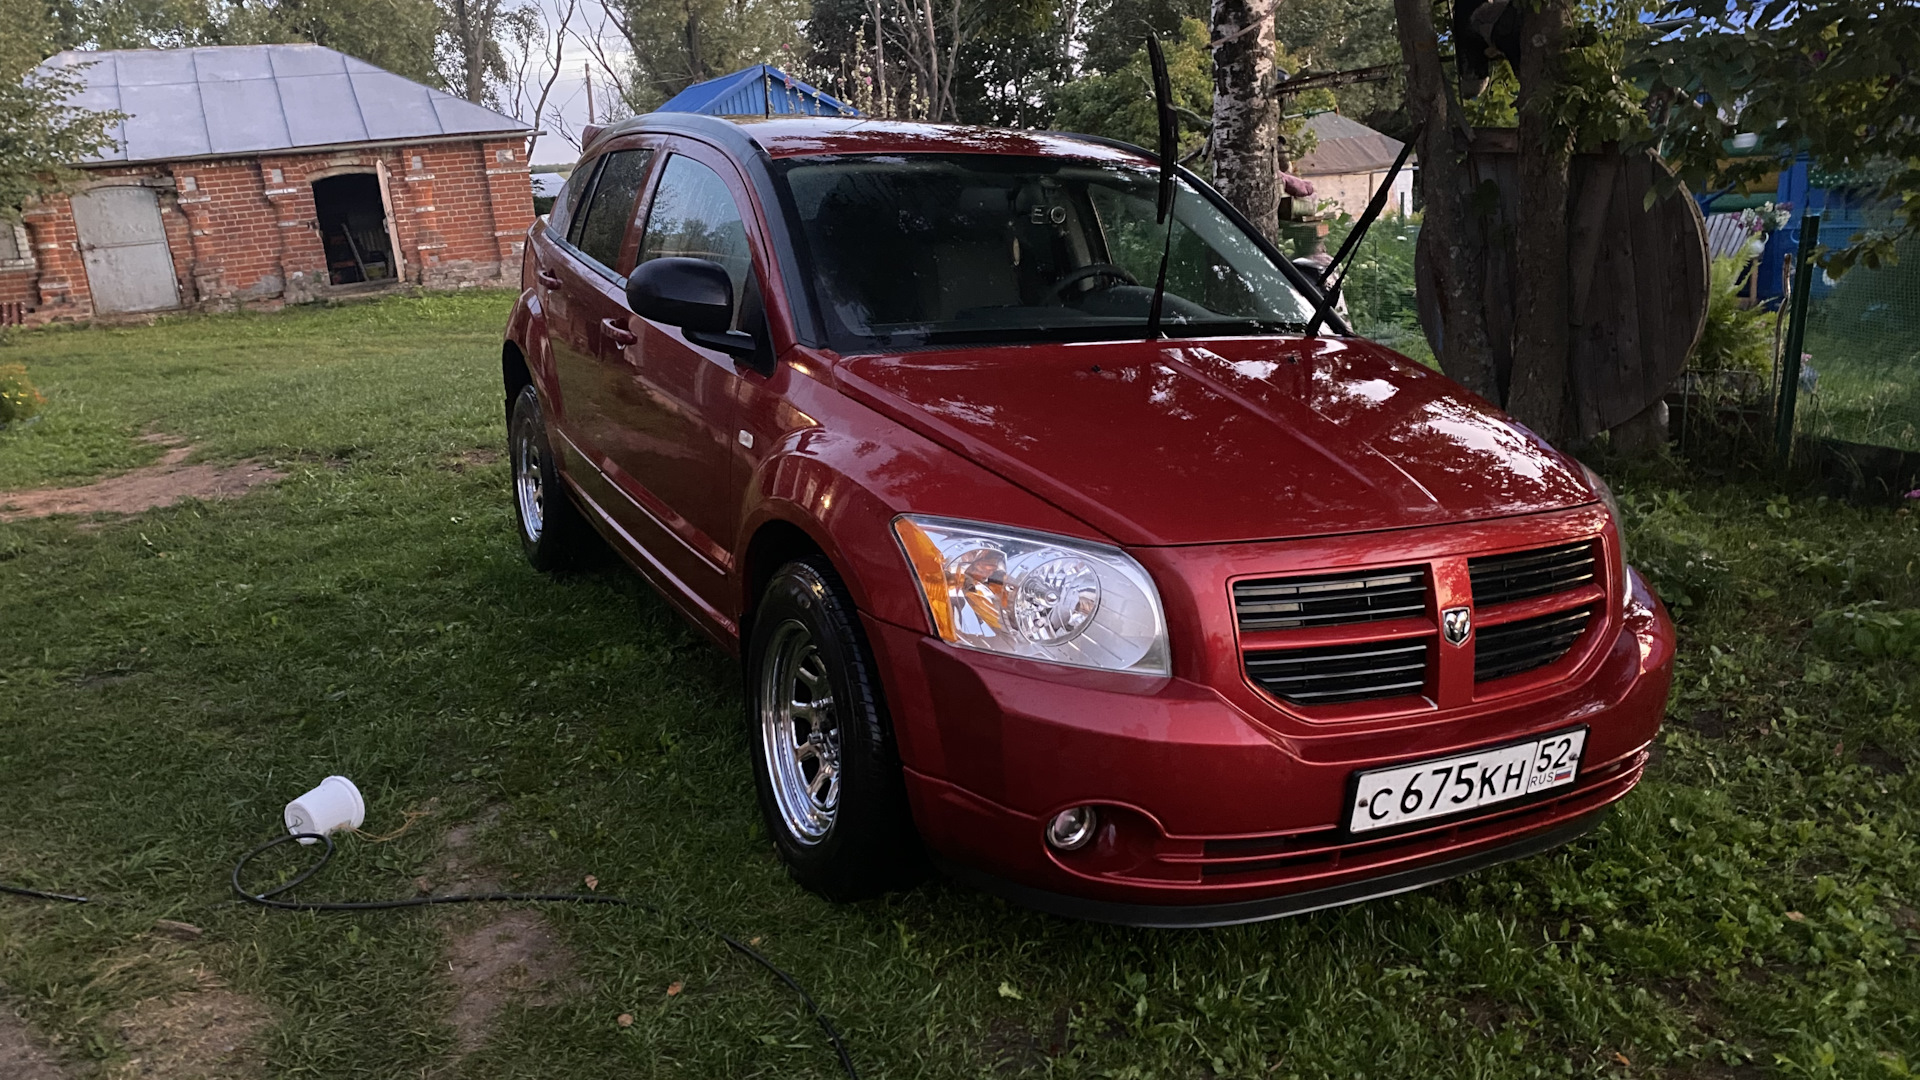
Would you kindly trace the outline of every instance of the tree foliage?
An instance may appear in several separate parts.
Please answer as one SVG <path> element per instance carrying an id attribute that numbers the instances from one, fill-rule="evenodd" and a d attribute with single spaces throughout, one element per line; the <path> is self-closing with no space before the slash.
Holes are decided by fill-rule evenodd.
<path id="1" fill-rule="evenodd" d="M 1136 61 L 1144 39 L 1149 33 L 1165 40 L 1185 36 L 1184 23 L 1189 20 L 1200 22 L 1203 33 L 1210 17 L 1211 0 L 1094 0 L 1088 6 L 1085 17 L 1083 68 L 1092 73 L 1114 73 Z M 1202 107 L 1198 111 L 1204 114 L 1208 108 Z"/>
<path id="2" fill-rule="evenodd" d="M 60 27 L 46 7 L 35 0 L 0 0 L 0 20 L 8 29 L 0 38 L 0 219 L 11 219 L 30 199 L 71 176 L 67 166 L 111 146 L 108 130 L 120 119 L 119 114 L 81 110 L 65 103 L 82 85 L 76 72 L 39 70 L 36 66 L 58 40 Z"/>
<path id="3" fill-rule="evenodd" d="M 606 6 L 631 49 L 632 79 L 626 90 L 627 104 L 638 113 L 649 110 L 690 85 L 758 63 L 792 66 L 802 58 L 798 50 L 804 41 L 801 24 L 808 14 L 807 0 L 612 0 Z"/>
<path id="4" fill-rule="evenodd" d="M 215 10 L 204 34 L 205 44 L 245 44 L 309 42 L 331 48 L 426 85 L 464 93 L 466 88 L 443 78 L 437 54 L 448 17 L 433 0 L 249 0 L 231 7 Z"/>
<path id="5" fill-rule="evenodd" d="M 1723 0 L 1704 5 L 1690 1 L 1671 5 L 1663 14 L 1678 20 L 1665 35 L 1647 44 L 1629 72 L 1647 91 L 1653 139 L 1695 190 L 1710 190 L 1756 178 L 1804 151 L 1828 170 L 1852 172 L 1900 206 L 1900 227 L 1857 237 L 1855 245 L 1831 259 L 1836 272 L 1863 258 L 1872 267 L 1892 252 L 1897 236 L 1920 233 L 1920 126 L 1915 120 L 1920 94 L 1920 6 L 1909 0 Z M 1762 153 L 1735 158 L 1725 150 L 1736 134 L 1757 138 Z"/>
<path id="6" fill-rule="evenodd" d="M 1110 72 L 1089 76 L 1061 88 L 1056 97 L 1055 126 L 1060 129 L 1121 139 L 1147 148 L 1157 145 L 1157 115 L 1148 59 L 1145 47 L 1136 41 L 1134 52 Z M 1187 18 L 1177 26 L 1177 35 L 1166 42 L 1165 51 L 1176 108 L 1185 114 L 1181 127 L 1181 149 L 1183 156 L 1205 142 L 1205 131 L 1194 119 L 1204 119 L 1210 114 L 1213 85 L 1207 26 L 1197 19 Z"/>
<path id="7" fill-rule="evenodd" d="M 826 89 L 863 110 L 885 116 L 1018 126 L 1045 126 L 1051 115 L 1051 93 L 1073 76 L 1073 45 L 1082 27 L 1083 0 L 812 0 L 807 24 L 810 70 Z"/>

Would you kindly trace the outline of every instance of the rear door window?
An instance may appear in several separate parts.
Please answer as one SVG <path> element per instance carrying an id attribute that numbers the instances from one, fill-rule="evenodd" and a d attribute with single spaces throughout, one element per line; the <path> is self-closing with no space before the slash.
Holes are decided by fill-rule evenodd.
<path id="1" fill-rule="evenodd" d="M 628 224 L 633 220 L 637 199 L 646 178 L 653 151 L 644 149 L 613 151 L 607 155 L 596 176 L 591 195 L 579 215 L 581 220 L 573 233 L 575 248 L 610 272 L 617 272 L 617 264 Z"/>

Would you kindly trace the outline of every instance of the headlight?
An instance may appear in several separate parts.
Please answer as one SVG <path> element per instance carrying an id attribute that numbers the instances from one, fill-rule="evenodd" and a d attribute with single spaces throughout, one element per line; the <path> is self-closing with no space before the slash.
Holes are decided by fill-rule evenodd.
<path id="1" fill-rule="evenodd" d="M 1581 468 L 1588 482 L 1594 489 L 1607 509 L 1615 525 L 1617 560 L 1615 570 L 1625 597 L 1630 591 L 1624 522 L 1617 499 L 1607 483 L 1593 470 L 1582 463 Z"/>
<path id="2" fill-rule="evenodd" d="M 1141 565 L 1118 549 L 1086 542 L 951 519 L 901 515 L 892 525 L 916 577 L 938 637 L 954 645 L 1082 667 L 1165 675 L 1170 671 L 1165 619 L 1155 587 Z"/>

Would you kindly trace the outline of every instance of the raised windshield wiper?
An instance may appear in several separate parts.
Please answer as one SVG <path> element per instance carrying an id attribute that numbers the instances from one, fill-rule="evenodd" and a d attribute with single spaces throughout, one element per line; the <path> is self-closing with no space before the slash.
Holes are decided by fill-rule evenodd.
<path id="1" fill-rule="evenodd" d="M 1383 182 L 1374 193 L 1361 218 L 1349 232 L 1337 253 L 1319 276 L 1320 297 L 1315 303 L 1313 315 L 1305 330 L 1305 336 L 1315 336 L 1323 322 L 1336 305 L 1344 282 L 1344 266 L 1357 250 L 1360 241 L 1383 210 L 1395 180 L 1409 158 L 1421 132 L 1422 124 L 1409 136 Z"/>
<path id="2" fill-rule="evenodd" d="M 1162 257 L 1148 314 L 1147 338 L 1158 337 L 1165 295 L 1173 225 L 1171 217 L 1178 152 L 1178 120 L 1173 108 L 1169 73 L 1163 51 L 1156 37 L 1150 34 L 1146 41 L 1151 66 L 1158 123 L 1158 182 L 1156 223 L 1165 225 Z"/>

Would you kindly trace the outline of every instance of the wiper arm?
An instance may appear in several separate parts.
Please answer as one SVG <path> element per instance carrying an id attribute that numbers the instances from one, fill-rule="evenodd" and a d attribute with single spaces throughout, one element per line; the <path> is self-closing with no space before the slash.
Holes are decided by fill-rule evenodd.
<path id="1" fill-rule="evenodd" d="M 1320 275 L 1321 297 L 1316 303 L 1311 321 L 1307 325 L 1305 335 L 1311 337 L 1317 334 L 1321 325 L 1337 303 L 1344 281 L 1344 265 L 1355 253 L 1361 240 L 1384 209 L 1395 180 L 1409 158 L 1421 134 L 1424 124 L 1416 128 L 1405 143 L 1383 182 L 1373 195 L 1361 218 L 1349 232 L 1334 258 Z"/>
<path id="2" fill-rule="evenodd" d="M 1178 120 L 1173 108 L 1170 78 L 1164 54 L 1156 36 L 1149 35 L 1146 42 L 1151 66 L 1158 124 L 1158 179 L 1156 223 L 1165 225 L 1162 254 L 1148 316 L 1147 335 L 1149 339 L 1159 336 L 1165 294 L 1173 224 L 1171 218 L 1178 153 Z"/>

